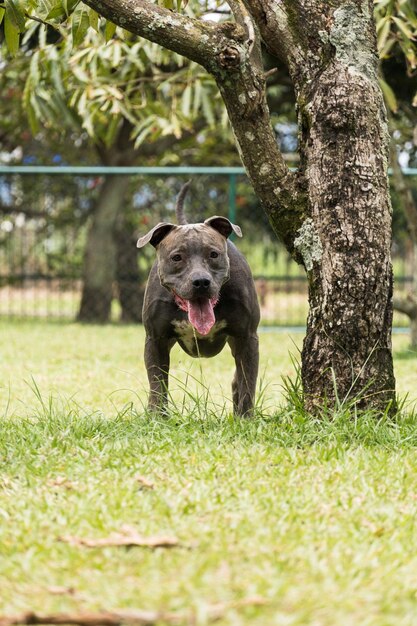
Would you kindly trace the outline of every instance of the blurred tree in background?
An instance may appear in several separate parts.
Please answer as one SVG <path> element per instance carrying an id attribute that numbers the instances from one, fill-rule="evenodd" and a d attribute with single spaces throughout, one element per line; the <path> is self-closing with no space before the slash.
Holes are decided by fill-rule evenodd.
<path id="1" fill-rule="evenodd" d="M 62 15 L 52 7 L 45 16 L 49 24 L 31 21 L 18 47 L 9 31 L 14 18 L 3 21 L 6 42 L 15 56 L 4 63 L 0 86 L 6 95 L 1 133 L 3 150 L 13 153 L 23 142 L 26 155 L 38 156 L 37 162 L 46 160 L 57 150 L 65 161 L 79 164 L 83 162 L 112 166 L 123 165 L 172 165 L 180 163 L 182 152 L 195 152 L 196 136 L 200 147 L 208 134 L 227 137 L 219 142 L 225 144 L 224 157 L 234 150 L 226 129 L 226 118 L 213 82 L 197 65 L 112 25 L 81 5 L 75 9 L 68 23 L 56 25 Z M 125 204 L 130 178 L 112 175 L 100 180 L 94 203 L 88 212 L 90 222 L 83 267 L 83 292 L 78 318 L 82 321 L 102 322 L 109 320 L 113 282 L 117 278 L 123 320 L 138 321 L 141 315 L 141 291 L 134 236 L 132 207 Z M 24 121 L 24 114 L 29 121 L 30 131 Z"/>
<path id="2" fill-rule="evenodd" d="M 396 0 L 378 0 L 375 7 L 377 26 L 379 55 L 381 60 L 381 83 L 389 115 L 389 126 L 391 137 L 391 159 L 392 173 L 391 184 L 394 209 L 394 232 L 397 244 L 406 247 L 411 240 L 412 251 L 410 256 L 412 260 L 410 271 L 414 280 L 407 294 L 401 295 L 397 292 L 393 300 L 395 309 L 407 315 L 410 321 L 411 347 L 417 350 L 417 182 L 411 178 L 406 178 L 401 171 L 401 166 L 417 167 L 417 50 L 416 46 L 417 34 L 417 3 L 413 0 L 406 1 Z M 408 238 L 397 236 L 400 231 L 408 233 Z"/>

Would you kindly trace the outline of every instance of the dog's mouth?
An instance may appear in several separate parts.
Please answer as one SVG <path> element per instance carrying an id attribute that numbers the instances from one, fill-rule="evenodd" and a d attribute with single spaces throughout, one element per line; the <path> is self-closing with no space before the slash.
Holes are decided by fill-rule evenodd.
<path id="1" fill-rule="evenodd" d="M 215 322 L 214 308 L 218 301 L 218 297 L 212 298 L 198 298 L 191 300 L 187 300 L 181 297 L 173 291 L 175 301 L 179 308 L 187 313 L 189 321 L 199 334 L 206 335 L 209 333 Z"/>

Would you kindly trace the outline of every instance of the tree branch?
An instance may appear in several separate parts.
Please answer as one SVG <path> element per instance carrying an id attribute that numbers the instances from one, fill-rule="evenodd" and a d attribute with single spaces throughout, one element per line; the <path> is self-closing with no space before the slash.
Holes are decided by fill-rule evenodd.
<path id="1" fill-rule="evenodd" d="M 297 231 L 301 225 L 305 209 L 305 195 L 297 179 L 290 171 L 278 147 L 266 99 L 266 85 L 259 40 L 256 34 L 256 28 L 246 8 L 237 0 L 229 0 L 237 23 L 228 22 L 218 23 L 207 22 L 174 13 L 144 0 L 85 0 L 86 4 L 121 27 L 180 54 L 204 66 L 215 78 L 226 106 L 242 160 L 252 184 L 277 236 L 282 239 L 290 252 L 294 251 L 293 242 Z"/>
<path id="2" fill-rule="evenodd" d="M 228 0 L 228 3 L 231 9 L 236 22 L 242 26 L 246 32 L 248 47 L 248 55 L 249 57 L 253 56 L 253 52 L 255 49 L 256 57 L 256 62 L 260 67 L 262 64 L 261 50 L 259 36 L 251 15 L 247 10 L 244 4 L 241 3 L 240 0 Z"/>
<path id="3" fill-rule="evenodd" d="M 410 294 L 405 297 L 401 298 L 402 297 L 393 297 L 393 305 L 394 309 L 406 315 L 411 319 L 417 319 L 417 299 Z"/>
<path id="4" fill-rule="evenodd" d="M 186 57 L 200 64 L 210 71 L 222 46 L 228 43 L 223 36 L 226 30 L 226 40 L 235 30 L 238 37 L 242 37 L 241 28 L 237 29 L 233 23 L 219 24 L 209 21 L 200 20 L 176 13 L 145 0 L 85 0 L 85 4 L 89 6 L 112 22 L 125 29 Z"/>
<path id="5" fill-rule="evenodd" d="M 275 56 L 281 59 L 289 66 L 294 65 L 295 60 L 298 63 L 303 62 L 304 54 L 291 25 L 289 11 L 284 0 L 243 0 L 247 9 L 251 14 L 259 29 L 262 38 L 269 51 Z"/>
<path id="6" fill-rule="evenodd" d="M 0 215 L 11 215 L 22 214 L 29 218 L 51 219 L 51 215 L 46 211 L 38 211 L 30 209 L 20 206 L 11 205 L 11 206 L 0 205 Z"/>

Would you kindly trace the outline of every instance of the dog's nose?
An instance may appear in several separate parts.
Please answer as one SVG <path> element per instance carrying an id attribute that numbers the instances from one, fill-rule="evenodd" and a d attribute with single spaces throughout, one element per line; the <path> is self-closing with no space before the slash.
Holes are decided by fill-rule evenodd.
<path id="1" fill-rule="evenodd" d="M 211 281 L 207 278 L 197 278 L 192 281 L 193 287 L 201 291 L 206 290 L 210 287 Z"/>

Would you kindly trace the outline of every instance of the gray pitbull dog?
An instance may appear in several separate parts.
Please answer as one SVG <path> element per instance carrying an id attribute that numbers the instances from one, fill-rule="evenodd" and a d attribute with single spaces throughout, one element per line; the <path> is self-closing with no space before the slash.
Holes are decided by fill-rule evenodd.
<path id="1" fill-rule="evenodd" d="M 157 250 L 157 259 L 150 272 L 143 305 L 143 320 L 146 331 L 145 360 L 150 386 L 148 410 L 161 412 L 167 404 L 168 378 L 171 348 L 177 341 L 187 354 L 193 357 L 210 357 L 219 353 L 228 342 L 235 360 L 236 368 L 232 386 L 234 412 L 238 415 L 251 415 L 253 408 L 259 360 L 257 329 L 260 317 L 259 307 L 252 274 L 245 258 L 227 238 L 233 233 L 242 237 L 240 228 L 224 217 L 214 216 L 202 223 L 188 224 L 183 213 L 183 203 L 189 183 L 180 190 L 176 208 L 178 224 L 159 223 L 137 242 L 139 248 L 150 242 Z"/>

